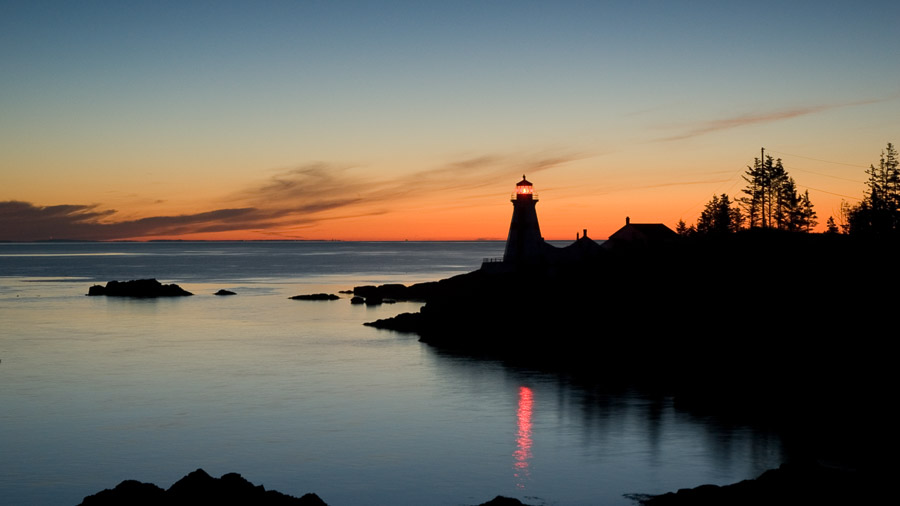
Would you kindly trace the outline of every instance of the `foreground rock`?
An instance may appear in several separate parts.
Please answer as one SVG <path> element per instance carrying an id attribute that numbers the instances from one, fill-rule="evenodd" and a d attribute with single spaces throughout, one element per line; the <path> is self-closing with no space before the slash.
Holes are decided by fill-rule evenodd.
<path id="1" fill-rule="evenodd" d="M 272 490 L 267 490 L 261 485 L 254 485 L 237 473 L 229 473 L 215 479 L 200 468 L 183 478 L 165 490 L 153 484 L 129 480 L 123 481 L 113 489 L 107 489 L 96 494 L 85 497 L 80 506 L 117 506 L 127 504 L 131 505 L 176 506 L 197 504 L 282 506 L 323 506 L 327 505 L 316 494 L 310 493 L 298 498 Z"/>
<path id="2" fill-rule="evenodd" d="M 114 280 L 108 282 L 105 287 L 101 285 L 97 285 L 91 286 L 87 295 L 92 296 L 101 296 L 99 295 L 112 296 L 146 298 L 183 296 L 193 295 L 192 293 L 185 290 L 175 284 L 162 284 L 155 279 L 140 279 L 120 282 Z"/>
<path id="3" fill-rule="evenodd" d="M 724 486 L 704 485 L 689 489 L 682 489 L 676 492 L 636 499 L 645 506 L 707 506 L 731 505 L 735 506 L 768 505 L 797 505 L 804 504 L 827 505 L 878 504 L 880 481 L 861 471 L 826 466 L 818 463 L 809 462 L 794 464 L 785 464 L 774 470 L 768 470 L 755 479 Z"/>
<path id="4" fill-rule="evenodd" d="M 271 490 L 267 490 L 261 485 L 254 485 L 237 473 L 229 473 L 215 479 L 200 468 L 176 482 L 167 491 L 152 483 L 144 483 L 134 480 L 125 480 L 112 489 L 107 489 L 84 498 L 80 506 L 192 506 L 202 504 L 256 506 L 328 506 L 325 502 L 314 493 L 308 493 L 299 498 Z M 501 496 L 497 497 L 478 506 L 527 506 L 518 500 Z"/>
<path id="5" fill-rule="evenodd" d="M 310 294 L 298 295 L 290 297 L 288 299 L 297 300 L 337 300 L 341 298 L 335 294 L 319 293 L 315 294 Z"/>
<path id="6" fill-rule="evenodd" d="M 213 295 L 219 296 L 223 296 L 236 295 L 236 292 L 224 289 L 220 289 Z"/>
<path id="7" fill-rule="evenodd" d="M 529 506 L 517 499 L 497 495 L 494 499 L 487 502 L 483 503 L 477 506 Z"/>

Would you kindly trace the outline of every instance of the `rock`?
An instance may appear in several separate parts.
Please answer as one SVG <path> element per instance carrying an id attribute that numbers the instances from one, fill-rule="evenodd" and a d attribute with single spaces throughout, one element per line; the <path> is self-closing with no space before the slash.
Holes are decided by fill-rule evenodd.
<path id="1" fill-rule="evenodd" d="M 363 325 L 401 332 L 416 332 L 420 330 L 423 317 L 421 313 L 402 313 L 393 317 L 385 319 L 380 319 L 373 322 L 367 322 Z"/>
<path id="2" fill-rule="evenodd" d="M 517 499 L 497 495 L 494 499 L 487 502 L 483 503 L 477 506 L 529 506 Z"/>
<path id="3" fill-rule="evenodd" d="M 139 506 L 146 506 L 162 504 L 165 499 L 165 492 L 162 488 L 150 483 L 144 483 L 134 480 L 124 480 L 113 489 L 106 489 L 96 494 L 85 497 L 80 505 L 85 506 L 99 506 L 125 504 L 129 504 Z"/>
<path id="4" fill-rule="evenodd" d="M 97 285 L 91 286 L 87 295 L 92 296 L 96 296 L 100 295 L 143 298 L 167 297 L 180 296 L 189 296 L 194 294 L 184 290 L 176 284 L 170 284 L 166 285 L 162 284 L 155 279 L 140 279 L 120 282 L 114 280 L 108 282 L 105 287 L 101 285 Z"/>
<path id="5" fill-rule="evenodd" d="M 806 504 L 829 505 L 864 504 L 880 504 L 888 502 L 878 489 L 878 481 L 861 471 L 830 467 L 814 462 L 784 464 L 777 469 L 764 472 L 758 478 L 724 486 L 706 485 L 650 497 L 640 501 L 644 506 L 670 506 L 757 505 L 789 505 Z"/>
<path id="6" fill-rule="evenodd" d="M 223 289 L 219 289 L 214 295 L 221 296 L 236 295 L 236 293 L 235 292 Z"/>
<path id="7" fill-rule="evenodd" d="M 228 473 L 217 479 L 198 469 L 179 480 L 166 491 L 155 485 L 131 480 L 123 481 L 112 490 L 108 489 L 84 498 L 80 506 L 108 506 L 125 504 L 141 506 L 149 506 L 209 504 L 229 504 L 275 506 L 327 506 L 316 494 L 310 493 L 298 498 L 272 490 L 267 490 L 261 485 L 254 485 L 236 473 Z"/>
<path id="8" fill-rule="evenodd" d="M 365 298 L 360 296 L 355 296 L 350 299 L 351 304 L 364 304 L 365 302 Z"/>
<path id="9" fill-rule="evenodd" d="M 297 300 L 337 300 L 341 298 L 336 295 L 332 294 L 320 293 L 310 294 L 298 295 L 290 297 L 288 299 Z"/>
<path id="10" fill-rule="evenodd" d="M 427 282 L 413 285 L 408 287 L 401 284 L 370 285 L 358 286 L 353 289 L 353 294 L 367 298 L 391 299 L 396 301 L 423 300 L 432 290 L 436 286 L 436 282 Z"/>

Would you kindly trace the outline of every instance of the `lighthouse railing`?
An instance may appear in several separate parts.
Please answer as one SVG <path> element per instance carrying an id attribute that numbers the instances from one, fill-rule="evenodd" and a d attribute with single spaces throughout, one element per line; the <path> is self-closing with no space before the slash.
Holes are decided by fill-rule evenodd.
<path id="1" fill-rule="evenodd" d="M 530 193 L 526 193 L 520 195 L 529 195 L 531 196 L 531 200 L 535 201 L 539 201 L 538 193 L 534 192 Z M 517 199 L 520 194 L 516 192 L 512 192 L 510 197 L 511 201 L 513 201 L 517 200 Z"/>

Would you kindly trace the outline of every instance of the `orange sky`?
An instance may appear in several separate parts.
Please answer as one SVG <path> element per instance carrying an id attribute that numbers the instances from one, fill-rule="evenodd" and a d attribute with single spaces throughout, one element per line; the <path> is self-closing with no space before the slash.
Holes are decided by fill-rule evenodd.
<path id="1" fill-rule="evenodd" d="M 586 227 L 593 238 L 604 239 L 631 217 L 633 222 L 692 223 L 714 193 L 740 197 L 743 173 L 763 148 L 782 161 L 801 192 L 808 190 L 821 226 L 846 201 L 853 203 L 863 195 L 866 167 L 875 163 L 887 143 L 900 140 L 900 66 L 893 64 L 900 49 L 894 20 L 900 17 L 900 4 L 885 2 L 874 14 L 861 6 L 771 3 L 780 14 L 750 26 L 767 2 L 691 4 L 615 2 L 520 5 L 503 1 L 427 7 L 418 4 L 292 3 L 269 9 L 229 3 L 209 9 L 189 3 L 89 6 L 61 2 L 12 4 L 0 18 L 0 240 L 91 239 L 257 239 L 440 240 L 505 239 L 512 210 L 508 198 L 524 173 L 540 196 L 538 214 L 545 239 L 569 239 Z"/>

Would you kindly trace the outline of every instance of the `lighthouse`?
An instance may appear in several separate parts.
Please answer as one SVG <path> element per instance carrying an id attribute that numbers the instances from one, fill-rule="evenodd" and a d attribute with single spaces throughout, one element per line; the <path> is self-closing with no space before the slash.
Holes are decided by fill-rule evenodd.
<path id="1" fill-rule="evenodd" d="M 514 208 L 503 258 L 504 264 L 516 264 L 535 263 L 541 259 L 544 248 L 544 242 L 541 234 L 535 207 L 539 198 L 534 194 L 533 185 L 523 174 L 523 179 L 516 184 L 516 189 L 511 199 Z"/>

